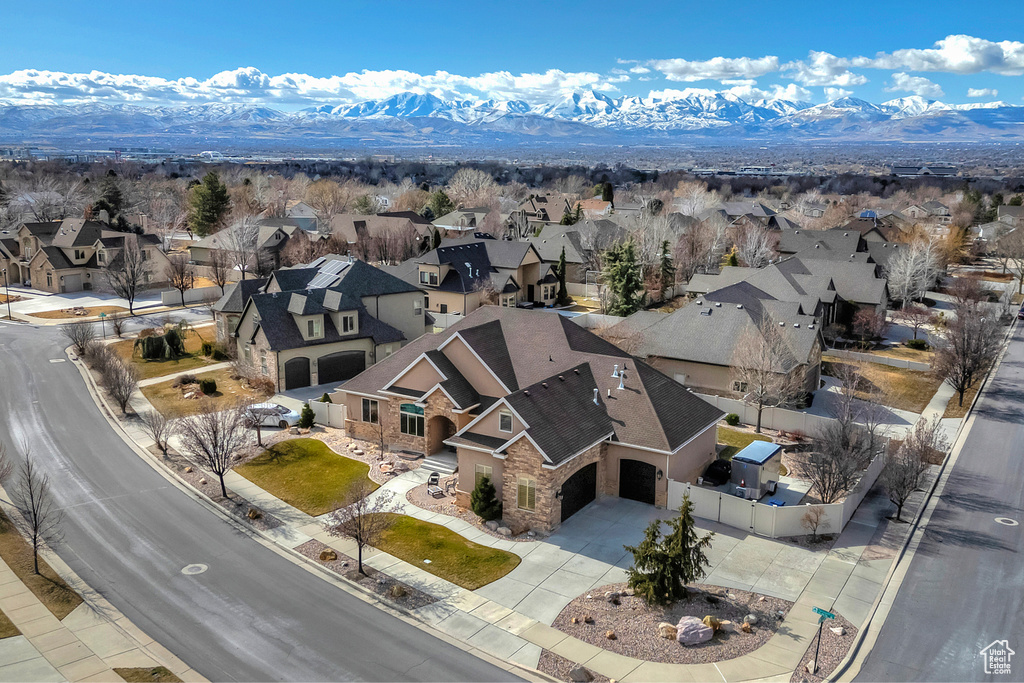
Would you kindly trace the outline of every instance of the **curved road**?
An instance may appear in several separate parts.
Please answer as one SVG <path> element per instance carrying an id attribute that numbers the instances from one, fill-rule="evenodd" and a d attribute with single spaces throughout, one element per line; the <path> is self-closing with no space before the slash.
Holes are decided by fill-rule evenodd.
<path id="1" fill-rule="evenodd" d="M 0 439 L 15 446 L 25 442 L 50 475 L 55 494 L 66 513 L 63 542 L 56 551 L 87 582 L 144 631 L 210 680 L 275 680 L 492 681 L 515 680 L 510 673 L 478 659 L 341 590 L 252 539 L 172 485 L 133 452 L 111 428 L 93 402 L 75 365 L 48 361 L 66 358 L 56 329 L 0 324 Z M 181 569 L 192 562 L 209 565 L 209 571 L 195 576 L 182 576 Z"/>

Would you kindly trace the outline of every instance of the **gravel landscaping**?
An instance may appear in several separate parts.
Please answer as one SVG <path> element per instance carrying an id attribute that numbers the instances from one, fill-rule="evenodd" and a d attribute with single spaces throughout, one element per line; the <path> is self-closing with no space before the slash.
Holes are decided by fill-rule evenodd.
<path id="1" fill-rule="evenodd" d="M 433 596 L 394 579 L 383 573 L 364 564 L 367 575 L 359 574 L 357 560 L 336 551 L 337 560 L 320 560 L 320 553 L 331 548 L 317 540 L 311 540 L 295 548 L 299 553 L 325 567 L 350 581 L 370 590 L 379 596 L 406 610 L 413 610 L 433 603 L 437 601 Z"/>
<path id="2" fill-rule="evenodd" d="M 538 670 L 562 681 L 571 682 L 570 672 L 579 666 L 579 665 L 548 650 L 542 650 L 541 656 L 538 665 Z M 593 677 L 593 683 L 609 683 L 610 679 L 593 671 L 589 671 Z"/>
<path id="3" fill-rule="evenodd" d="M 689 601 L 681 602 L 669 608 L 650 607 L 640 598 L 625 594 L 627 586 L 623 582 L 594 589 L 586 595 L 578 597 L 567 605 L 551 626 L 583 641 L 616 653 L 647 661 L 667 663 L 694 664 L 724 661 L 752 652 L 766 643 L 777 630 L 782 621 L 777 616 L 778 610 L 788 614 L 793 602 L 740 590 L 697 584 Z M 662 621 L 676 625 L 683 616 L 692 616 L 701 619 L 709 615 L 721 621 L 732 621 L 736 632 L 717 631 L 709 642 L 686 646 L 660 636 L 658 626 Z M 748 634 L 738 630 L 747 614 L 755 614 L 757 621 Z M 620 592 L 620 605 L 615 605 L 605 599 L 606 592 Z M 614 631 L 615 639 L 606 638 L 607 631 Z M 587 623 L 586 617 L 590 617 L 593 623 Z"/>
<path id="4" fill-rule="evenodd" d="M 846 656 L 856 637 L 857 629 L 846 619 L 837 613 L 835 621 L 827 621 L 822 630 L 822 642 L 818 658 L 818 666 L 815 674 L 808 673 L 806 666 L 814 657 L 817 644 L 817 634 L 812 640 L 799 665 L 791 677 L 791 683 L 819 683 L 825 680 Z M 843 629 L 843 635 L 839 635 L 831 631 L 831 627 Z"/>
<path id="5" fill-rule="evenodd" d="M 516 536 L 504 536 L 489 528 L 484 521 L 471 510 L 458 506 L 455 497 L 451 495 L 433 496 L 427 493 L 427 484 L 423 484 L 408 491 L 406 497 L 408 502 L 424 510 L 454 517 L 471 524 L 479 530 L 498 539 L 524 542 L 538 540 L 539 535 L 529 536 L 529 532 L 524 532 Z M 454 475 L 440 479 L 440 486 L 444 491 L 446 482 L 456 479 Z"/>

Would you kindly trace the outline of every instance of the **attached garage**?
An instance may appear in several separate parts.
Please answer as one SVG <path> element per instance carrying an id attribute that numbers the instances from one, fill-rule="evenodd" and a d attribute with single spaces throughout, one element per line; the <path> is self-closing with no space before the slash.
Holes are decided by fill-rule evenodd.
<path id="1" fill-rule="evenodd" d="M 310 386 L 310 362 L 308 358 L 302 357 L 298 357 L 289 360 L 284 364 L 285 384 L 285 389 L 288 390 Z"/>
<path id="2" fill-rule="evenodd" d="M 597 463 L 592 463 L 582 468 L 563 483 L 561 490 L 562 494 L 561 501 L 561 518 L 563 522 L 591 502 L 596 499 L 597 469 Z"/>
<path id="3" fill-rule="evenodd" d="M 366 353 L 360 349 L 356 351 L 343 351 L 325 355 L 320 357 L 317 362 L 318 372 L 318 383 L 340 382 L 351 378 L 365 370 L 366 364 Z"/>
<path id="4" fill-rule="evenodd" d="M 61 285 L 61 292 L 75 292 L 83 290 L 83 276 L 79 272 L 74 274 L 67 274 L 62 276 Z"/>
<path id="5" fill-rule="evenodd" d="M 656 497 L 656 466 L 642 461 L 629 459 L 621 459 L 619 475 L 619 497 L 655 505 Z"/>

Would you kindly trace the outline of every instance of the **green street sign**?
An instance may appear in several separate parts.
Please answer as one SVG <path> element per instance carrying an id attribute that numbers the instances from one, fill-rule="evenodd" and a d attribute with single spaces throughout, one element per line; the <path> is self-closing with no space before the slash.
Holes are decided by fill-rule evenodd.
<path id="1" fill-rule="evenodd" d="M 100 318 L 104 318 L 107 317 L 107 313 L 106 312 L 102 312 L 98 314 Z"/>
<path id="2" fill-rule="evenodd" d="M 820 616 L 819 622 L 823 621 L 827 619 L 835 619 L 835 614 L 827 611 L 823 609 L 817 607 L 813 607 L 812 609 L 814 613 L 819 614 Z"/>

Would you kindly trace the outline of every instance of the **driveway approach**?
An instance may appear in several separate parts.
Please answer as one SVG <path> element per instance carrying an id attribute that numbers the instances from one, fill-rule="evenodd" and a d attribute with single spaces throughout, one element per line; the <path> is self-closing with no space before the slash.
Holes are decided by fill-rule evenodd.
<path id="1" fill-rule="evenodd" d="M 252 539 L 172 485 L 129 449 L 98 411 L 73 363 L 67 362 L 56 329 L 0 324 L 0 439 L 11 445 L 26 443 L 49 474 L 59 503 L 66 511 L 63 542 L 56 550 L 74 571 L 144 631 L 211 680 L 397 680 L 476 681 L 510 680 L 514 677 L 341 590 Z M 186 577 L 180 570 L 193 562 L 208 565 L 206 573 Z"/>
<path id="2" fill-rule="evenodd" d="M 1021 597 L 1024 586 L 1021 558 L 1024 553 L 1024 361 L 1024 327 L 1017 327 L 1002 361 L 974 413 L 974 421 L 952 470 L 878 637 L 859 674 L 858 681 L 957 681 L 992 680 L 994 676 L 986 675 L 980 650 L 996 640 L 1008 640 L 1009 649 L 1024 653 L 1024 622 L 1021 615 Z M 1003 680 L 1024 680 L 1024 654 L 1011 660 L 1012 673 Z"/>

